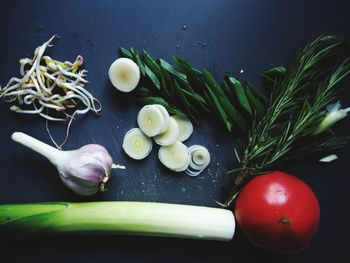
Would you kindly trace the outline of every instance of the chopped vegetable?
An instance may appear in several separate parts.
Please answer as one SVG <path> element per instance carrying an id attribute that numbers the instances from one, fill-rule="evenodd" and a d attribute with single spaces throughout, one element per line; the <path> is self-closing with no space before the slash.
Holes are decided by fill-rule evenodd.
<path id="1" fill-rule="evenodd" d="M 137 64 L 132 60 L 128 58 L 119 58 L 112 63 L 109 69 L 109 76 L 110 80 L 114 87 L 123 92 L 130 92 L 135 89 L 140 79 L 140 70 Z"/>
<path id="2" fill-rule="evenodd" d="M 163 146 L 167 146 L 173 144 L 178 139 L 180 132 L 179 127 L 177 123 L 173 117 L 170 117 L 170 120 L 167 131 L 164 132 L 154 137 L 155 142 L 159 145 Z"/>
<path id="3" fill-rule="evenodd" d="M 210 154 L 208 150 L 204 146 L 198 145 L 194 145 L 189 148 L 190 156 L 190 161 L 189 165 L 186 170 L 186 173 L 190 176 L 197 176 L 202 172 L 203 172 L 210 162 Z"/>
<path id="4" fill-rule="evenodd" d="M 12 134 L 12 139 L 16 142 L 21 144 L 35 151 L 48 159 L 57 169 L 62 182 L 70 189 L 78 195 L 86 196 L 91 195 L 104 190 L 104 187 L 110 177 L 111 169 L 119 168 L 124 169 L 125 167 L 113 164 L 111 156 L 103 146 L 95 144 L 86 145 L 76 150 L 66 151 L 59 150 L 44 143 L 32 137 L 20 132 L 16 132 Z"/>
<path id="5" fill-rule="evenodd" d="M 190 136 L 193 130 L 193 127 L 190 121 L 186 118 L 179 115 L 174 115 L 174 117 L 170 117 L 168 112 L 164 106 L 157 104 L 152 104 L 150 105 L 145 105 L 140 111 L 138 115 L 138 123 L 140 128 L 134 128 L 127 132 L 124 138 L 122 147 L 127 155 L 132 158 L 138 160 L 145 158 L 149 154 L 152 149 L 152 140 L 149 138 L 153 136 L 155 142 L 159 145 L 161 145 L 158 154 L 159 159 L 163 165 L 173 171 L 180 172 L 185 171 L 192 176 L 196 176 L 206 168 L 210 161 L 210 155 L 206 148 L 202 146 L 192 146 L 193 151 L 192 158 L 188 148 L 178 139 L 185 140 Z M 180 134 L 180 128 L 178 123 L 180 123 L 182 130 L 182 134 Z M 190 162 L 192 162 L 192 167 L 189 169 Z M 161 133 L 159 131 L 166 129 Z"/>
<path id="6" fill-rule="evenodd" d="M 191 135 L 193 132 L 193 126 L 191 122 L 187 117 L 176 115 L 175 115 L 171 117 L 173 117 L 177 123 L 179 127 L 179 135 L 177 139 L 178 141 L 183 142 L 187 140 Z"/>
<path id="7" fill-rule="evenodd" d="M 123 144 L 122 146 L 126 154 L 130 157 L 136 160 L 140 160 L 143 159 L 148 156 L 152 149 L 153 143 L 152 145 L 152 140 L 148 137 L 138 128 L 133 128 L 126 133 L 124 137 Z"/>
<path id="8" fill-rule="evenodd" d="M 169 115 L 167 116 L 168 118 L 164 118 L 164 112 L 160 110 L 158 106 L 157 107 L 153 105 L 145 105 L 140 111 L 137 117 L 137 122 L 139 127 L 142 131 L 144 133 L 149 137 L 152 137 L 162 133 L 166 131 L 168 127 L 169 121 Z"/>
<path id="9" fill-rule="evenodd" d="M 101 110 L 100 102 L 88 91 L 84 87 L 88 82 L 85 78 L 87 70 L 79 70 L 83 64 L 83 57 L 79 55 L 73 63 L 67 61 L 61 62 L 44 55 L 46 48 L 52 46 L 52 42 L 57 36 L 55 35 L 35 50 L 33 59 L 25 58 L 20 60 L 20 73 L 23 78 L 18 78 L 14 77 L 10 79 L 6 86 L 0 89 L 0 96 L 9 102 L 15 102 L 19 103 L 10 107 L 13 112 L 27 114 L 37 114 L 46 120 L 46 128 L 50 138 L 56 147 L 60 149 L 64 145 L 68 139 L 70 126 L 74 118 L 78 115 L 86 114 L 87 112 L 92 111 L 98 114 Z M 51 135 L 48 126 L 48 121 L 63 122 L 69 120 L 64 141 L 59 146 Z"/>
<path id="10" fill-rule="evenodd" d="M 51 203 L 17 204 L 0 205 L 0 237 L 4 239 L 9 236 L 14 236 L 17 232 L 22 236 L 27 235 L 60 234 L 126 234 L 152 236 L 164 236 L 182 238 L 202 239 L 224 241 L 230 241 L 233 237 L 235 230 L 235 222 L 233 213 L 226 209 L 184 205 L 156 203 L 136 202 L 96 202 L 80 203 L 55 202 Z"/>
<path id="11" fill-rule="evenodd" d="M 176 142 L 169 146 L 161 146 L 158 153 L 159 160 L 160 160 L 162 164 L 171 170 L 177 172 L 181 172 L 186 170 L 189 164 L 190 160 L 190 155 L 187 146 L 182 143 L 178 141 L 176 141 Z"/>
<path id="12" fill-rule="evenodd" d="M 165 123 L 163 128 L 164 132 L 168 129 L 169 124 L 170 120 L 169 112 L 167 110 L 163 105 L 159 104 L 152 104 L 152 107 L 154 107 L 158 109 L 162 114 L 164 119 L 165 119 Z"/>

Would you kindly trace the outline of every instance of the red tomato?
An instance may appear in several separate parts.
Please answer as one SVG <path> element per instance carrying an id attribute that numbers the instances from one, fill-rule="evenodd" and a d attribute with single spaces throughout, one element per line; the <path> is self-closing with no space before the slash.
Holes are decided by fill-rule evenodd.
<path id="1" fill-rule="evenodd" d="M 312 239 L 318 227 L 320 212 L 318 201 L 315 195 L 308 185 L 301 180 L 295 177 L 279 171 L 276 171 L 271 173 L 257 176 L 250 181 L 241 191 L 235 202 L 235 213 L 236 219 L 243 232 L 254 245 L 276 251 L 287 253 L 300 251 L 306 248 Z"/>

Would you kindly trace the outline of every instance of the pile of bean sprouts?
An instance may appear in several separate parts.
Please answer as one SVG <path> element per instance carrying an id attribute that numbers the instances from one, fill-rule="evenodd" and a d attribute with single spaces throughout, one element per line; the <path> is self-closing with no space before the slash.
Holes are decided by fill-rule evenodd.
<path id="1" fill-rule="evenodd" d="M 25 114 L 37 114 L 46 120 L 46 129 L 50 138 L 56 147 L 60 149 L 67 141 L 71 124 L 75 116 L 85 114 L 91 110 L 97 114 L 101 111 L 101 104 L 95 97 L 84 88 L 84 85 L 89 82 L 85 79 L 87 70 L 81 68 L 83 64 L 83 57 L 79 55 L 73 63 L 68 61 L 62 62 L 43 55 L 47 47 L 52 47 L 52 41 L 58 36 L 54 35 L 50 39 L 35 50 L 33 59 L 25 58 L 19 60 L 21 78 L 12 77 L 7 84 L 7 85 L 0 89 L 0 98 L 4 98 L 6 102 L 17 102 L 9 108 L 14 112 Z M 59 146 L 54 140 L 49 130 L 48 125 L 48 121 L 61 122 L 68 122 L 64 141 Z"/>

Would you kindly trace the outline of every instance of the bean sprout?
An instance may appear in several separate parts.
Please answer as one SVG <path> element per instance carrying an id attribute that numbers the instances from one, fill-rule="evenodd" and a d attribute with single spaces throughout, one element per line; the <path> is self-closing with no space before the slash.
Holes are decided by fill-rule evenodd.
<path id="1" fill-rule="evenodd" d="M 83 115 L 91 111 L 97 114 L 101 111 L 101 103 L 89 92 L 84 87 L 88 82 L 85 78 L 87 75 L 88 71 L 81 68 L 83 64 L 83 57 L 78 55 L 73 63 L 68 61 L 61 62 L 43 54 L 47 47 L 52 47 L 52 41 L 58 36 L 54 35 L 50 39 L 35 50 L 33 59 L 27 58 L 20 59 L 20 74 L 23 78 L 12 77 L 8 82 L 6 86 L 0 89 L 0 98 L 2 98 L 7 102 L 15 102 L 18 104 L 10 106 L 10 110 L 16 113 L 29 114 L 37 114 L 46 120 L 46 129 L 51 140 L 56 147 L 60 149 L 68 141 L 70 127 L 72 122 L 77 115 Z M 57 144 L 50 132 L 48 125 L 50 121 L 57 122 L 68 122 L 65 137 L 61 144 Z"/>

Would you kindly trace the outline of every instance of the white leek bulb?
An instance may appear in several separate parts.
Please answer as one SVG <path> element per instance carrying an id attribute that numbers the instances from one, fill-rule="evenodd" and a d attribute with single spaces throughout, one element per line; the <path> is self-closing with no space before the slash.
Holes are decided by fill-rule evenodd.
<path id="1" fill-rule="evenodd" d="M 124 167 L 113 164 L 112 158 L 103 146 L 95 144 L 86 145 L 76 150 L 66 151 L 59 150 L 21 132 L 16 132 L 12 134 L 12 139 L 17 142 L 33 150 L 47 158 L 57 168 L 60 178 L 66 186 L 78 195 L 86 196 L 91 195 L 104 190 L 105 183 L 110 179 L 111 169 L 116 168 L 126 168 Z"/>
<path id="2" fill-rule="evenodd" d="M 327 111 L 328 111 L 326 116 L 319 125 L 315 131 L 314 134 L 319 134 L 323 132 L 328 129 L 338 121 L 346 117 L 348 112 L 350 111 L 350 107 L 345 109 L 341 109 L 341 103 L 338 101 L 335 103 L 327 106 Z"/>

